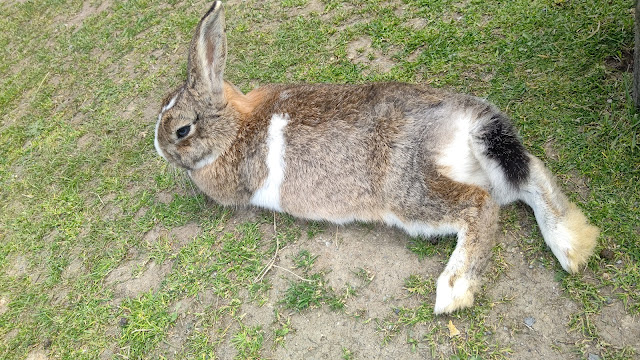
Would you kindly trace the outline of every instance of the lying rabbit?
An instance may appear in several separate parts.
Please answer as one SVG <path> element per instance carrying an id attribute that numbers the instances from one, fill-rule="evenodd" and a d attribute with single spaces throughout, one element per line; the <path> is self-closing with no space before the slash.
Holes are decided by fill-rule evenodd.
<path id="1" fill-rule="evenodd" d="M 476 97 L 448 93 L 424 86 L 395 83 L 381 83 L 362 85 L 268 85 L 244 94 L 223 78 L 227 50 L 223 6 L 217 0 L 197 25 L 189 50 L 187 81 L 166 97 L 156 126 L 155 147 L 160 155 L 172 164 L 185 168 L 196 185 L 211 198 L 222 205 L 253 205 L 307 219 L 324 220 L 340 224 L 356 221 L 378 221 L 401 228 L 413 236 L 457 234 L 457 245 L 437 283 L 435 313 L 446 313 L 472 305 L 475 290 L 494 247 L 500 206 L 520 199 L 532 207 L 545 240 L 565 270 L 573 273 L 584 265 L 593 251 L 599 231 L 587 221 L 581 211 L 562 194 L 553 177 L 540 160 L 526 151 L 507 117 L 492 105 Z"/>

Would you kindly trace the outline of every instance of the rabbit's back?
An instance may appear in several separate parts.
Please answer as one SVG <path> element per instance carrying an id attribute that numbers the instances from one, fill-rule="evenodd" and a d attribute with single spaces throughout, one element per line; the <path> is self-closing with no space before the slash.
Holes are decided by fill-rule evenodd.
<path id="1" fill-rule="evenodd" d="M 247 117 L 243 131 L 253 133 L 241 135 L 238 139 L 251 139 L 243 158 L 246 179 L 251 179 L 249 203 L 306 218 L 327 220 L 340 223 L 356 220 L 384 220 L 394 208 L 417 208 L 423 213 L 432 213 L 440 202 L 430 194 L 429 183 L 446 181 L 439 172 L 437 163 L 441 148 L 448 144 L 447 139 L 452 139 L 456 124 L 450 118 L 455 111 L 470 112 L 459 108 L 483 103 L 465 98 L 461 100 L 431 88 L 399 83 L 361 85 L 311 85 L 269 86 L 262 90 L 270 94 Z"/>

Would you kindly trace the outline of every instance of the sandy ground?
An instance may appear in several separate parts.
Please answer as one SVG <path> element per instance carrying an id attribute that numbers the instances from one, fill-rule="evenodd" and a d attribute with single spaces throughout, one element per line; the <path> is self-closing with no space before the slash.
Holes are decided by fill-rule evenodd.
<path id="1" fill-rule="evenodd" d="M 267 276 L 272 284 L 265 303 L 260 306 L 254 302 L 243 303 L 240 310 L 244 326 L 262 326 L 265 336 L 262 357 L 273 359 L 340 359 L 347 349 L 355 359 L 428 359 L 448 358 L 456 353 L 455 344 L 474 334 L 477 324 L 462 316 L 439 315 L 431 322 L 385 329 L 398 316 L 393 309 L 404 308 L 433 307 L 436 294 L 412 295 L 405 289 L 405 281 L 411 275 L 435 280 L 444 266 L 447 257 L 438 255 L 421 259 L 408 248 L 409 237 L 399 230 L 380 225 L 351 224 L 344 226 L 326 225 L 326 231 L 310 239 L 306 236 L 280 250 L 275 264 L 296 272 L 292 259 L 302 249 L 318 256 L 312 269 L 326 273 L 327 284 L 338 291 L 348 284 L 357 289 L 357 294 L 348 299 L 344 311 L 334 311 L 325 306 L 300 312 L 286 310 L 278 303 L 291 282 L 298 280 L 288 272 L 274 267 Z M 508 350 L 504 355 L 511 359 L 582 359 L 599 354 L 599 349 L 586 347 L 587 353 L 581 353 L 578 348 L 589 340 L 569 326 L 571 316 L 579 311 L 579 306 L 565 295 L 555 278 L 556 271 L 526 257 L 517 240 L 530 231 L 524 228 L 516 232 L 507 232 L 499 235 L 503 245 L 502 262 L 507 267 L 499 277 L 487 280 L 485 288 L 476 301 L 490 304 L 490 309 L 483 321 L 485 341 L 499 349 Z M 612 303 L 599 314 L 590 318 L 603 340 L 615 347 L 629 346 L 640 350 L 640 321 L 626 313 L 620 300 L 612 299 Z M 176 305 L 181 314 L 174 328 L 170 331 L 166 346 L 161 352 L 168 358 L 180 353 L 196 322 L 193 314 L 220 300 L 206 293 Z M 119 295 L 128 296 L 157 287 L 169 271 L 168 266 L 146 263 L 147 270 L 136 279 L 121 281 L 113 285 Z M 276 311 L 289 320 L 292 331 L 286 336 L 283 346 L 274 343 L 273 331 L 279 324 Z M 179 244 L 201 232 L 196 223 L 172 230 L 172 236 Z M 259 214 L 255 209 L 237 210 L 227 226 L 258 219 Z M 219 346 L 217 355 L 221 359 L 233 359 L 237 353 L 228 336 Z M 140 266 L 141 260 L 131 260 L 110 275 L 110 281 Z M 447 325 L 450 321 L 461 332 L 451 339 Z M 372 280 L 367 283 L 355 273 L 364 268 Z M 229 326 L 228 334 L 237 329 L 238 324 L 222 322 L 219 327 Z M 151 240 L 161 232 L 155 229 L 144 235 Z M 263 225 L 262 230 L 266 237 L 273 231 L 270 225 Z M 418 340 L 413 345 L 408 342 L 409 338 Z"/>

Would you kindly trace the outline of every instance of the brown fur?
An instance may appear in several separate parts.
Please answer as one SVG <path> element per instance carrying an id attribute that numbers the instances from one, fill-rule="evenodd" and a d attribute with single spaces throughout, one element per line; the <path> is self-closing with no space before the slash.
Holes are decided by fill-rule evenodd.
<path id="1" fill-rule="evenodd" d="M 224 91 L 224 95 L 231 107 L 240 114 L 245 117 L 249 115 L 259 106 L 264 103 L 269 94 L 269 91 L 263 88 L 259 88 L 252 91 L 245 95 L 238 89 L 230 83 L 225 82 Z"/>

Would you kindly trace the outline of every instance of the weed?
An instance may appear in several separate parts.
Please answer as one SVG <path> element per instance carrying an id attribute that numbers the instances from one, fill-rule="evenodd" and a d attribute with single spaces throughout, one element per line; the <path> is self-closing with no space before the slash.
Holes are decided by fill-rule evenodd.
<path id="1" fill-rule="evenodd" d="M 237 351 L 236 359 L 260 359 L 259 351 L 261 350 L 264 337 L 264 332 L 260 326 L 248 327 L 241 325 L 241 329 L 231 338 L 231 342 Z"/>
<path id="2" fill-rule="evenodd" d="M 418 294 L 423 296 L 427 296 L 435 292 L 436 287 L 434 279 L 424 279 L 417 275 L 412 275 L 405 280 L 404 288 L 411 294 Z"/>
<path id="3" fill-rule="evenodd" d="M 318 257 L 313 255 L 307 250 L 300 250 L 300 252 L 293 258 L 294 264 L 296 268 L 301 269 L 306 273 L 310 271 L 314 263 L 317 258 Z"/>
<path id="4" fill-rule="evenodd" d="M 291 321 L 290 317 L 286 317 L 277 310 L 274 310 L 275 314 L 276 328 L 274 331 L 274 346 L 280 346 L 284 347 L 286 338 L 288 334 L 294 331 L 291 326 Z"/>
<path id="5" fill-rule="evenodd" d="M 342 359 L 345 360 L 351 360 L 355 359 L 354 354 L 352 351 L 345 347 L 342 347 Z"/>
<path id="6" fill-rule="evenodd" d="M 171 313 L 169 310 L 166 297 L 162 295 L 155 295 L 147 293 L 137 299 L 128 299 L 122 304 L 121 309 L 122 315 L 126 321 L 123 321 L 122 333 L 119 340 L 119 344 L 123 355 L 132 358 L 140 358 L 154 348 L 166 335 L 166 331 L 169 326 L 174 323 L 177 317 L 177 313 Z"/>
<path id="7" fill-rule="evenodd" d="M 292 282 L 287 290 L 285 291 L 284 298 L 280 301 L 286 308 L 300 311 L 319 306 L 326 298 L 322 275 L 319 273 L 311 275 L 306 281 Z"/>
<path id="8" fill-rule="evenodd" d="M 318 235 L 325 232 L 326 228 L 325 223 L 323 222 L 313 221 L 308 224 L 307 229 L 307 238 L 312 239 Z"/>

